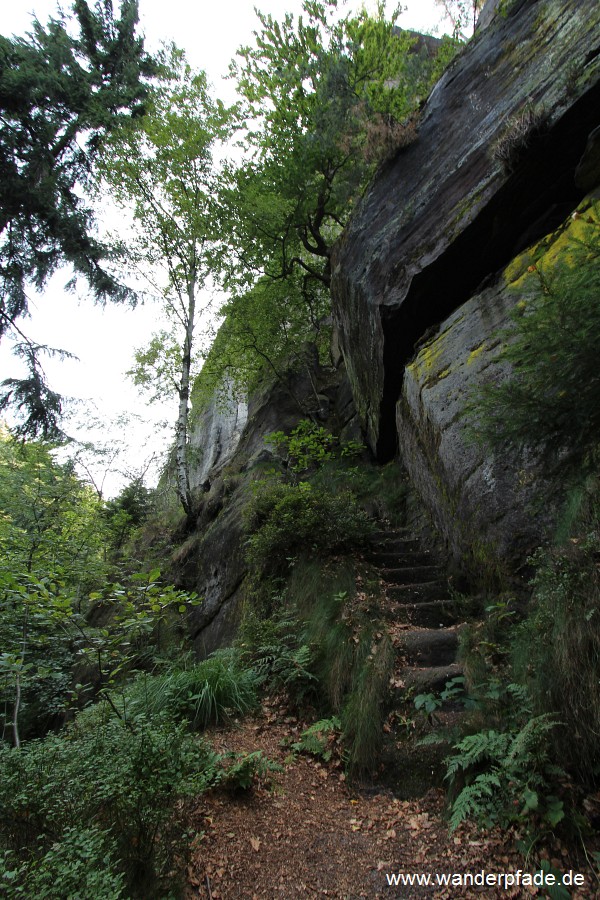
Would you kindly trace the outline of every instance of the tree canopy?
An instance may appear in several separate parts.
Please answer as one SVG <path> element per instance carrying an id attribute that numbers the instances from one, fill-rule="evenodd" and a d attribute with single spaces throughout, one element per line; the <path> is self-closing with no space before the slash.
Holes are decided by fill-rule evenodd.
<path id="1" fill-rule="evenodd" d="M 214 146 L 230 134 L 230 114 L 220 101 L 210 99 L 205 73 L 193 71 L 180 51 L 172 47 L 163 55 L 160 77 L 148 100 L 147 113 L 139 123 L 129 123 L 116 130 L 106 144 L 99 170 L 118 202 L 127 208 L 133 203 L 134 237 L 128 241 L 125 259 L 128 266 L 134 264 L 150 288 L 150 294 L 162 301 L 173 331 L 155 336 L 148 348 L 137 352 L 134 380 L 140 385 L 150 387 L 158 397 L 176 391 L 179 406 L 176 427 L 177 481 L 179 498 L 187 515 L 192 513 L 187 456 L 187 425 L 195 329 L 205 309 L 200 308 L 198 300 L 215 262 L 220 234 L 213 161 Z"/>
<path id="2" fill-rule="evenodd" d="M 74 0 L 72 11 L 79 35 L 70 34 L 68 19 L 61 13 L 44 27 L 36 19 L 27 38 L 0 37 L 0 299 L 0 338 L 10 332 L 19 339 L 30 375 L 27 379 L 7 383 L 2 405 L 13 402 L 26 411 L 23 434 L 49 436 L 56 433 L 61 401 L 47 389 L 39 359 L 43 347 L 27 340 L 16 323 L 28 312 L 28 285 L 41 290 L 55 270 L 64 262 L 71 266 L 75 277 L 83 276 L 96 300 L 133 300 L 132 293 L 114 278 L 106 264 L 111 252 L 95 234 L 93 211 L 87 193 L 94 162 L 102 139 L 121 122 L 142 115 L 147 92 L 145 80 L 155 72 L 155 65 L 144 51 L 142 38 L 137 36 L 138 0 L 122 0 L 119 17 L 115 17 L 111 0 L 98 0 L 93 9 L 86 0 Z"/>
<path id="3" fill-rule="evenodd" d="M 424 101 L 445 57 L 446 44 L 433 39 L 417 47 L 416 36 L 396 28 L 397 14 L 386 19 L 384 3 L 379 4 L 376 13 L 339 17 L 335 2 L 305 1 L 301 16 L 286 15 L 282 21 L 260 12 L 255 46 L 241 48 L 231 68 L 241 99 L 238 111 L 241 144 L 247 151 L 243 161 L 230 164 L 223 173 L 220 195 L 225 251 L 220 259 L 221 277 L 231 298 L 223 310 L 226 318 L 200 377 L 197 397 L 219 381 L 250 386 L 262 368 L 279 377 L 290 365 L 303 364 L 302 344 L 311 341 L 327 351 L 331 247 L 351 215 L 353 204 L 380 162 L 417 137 L 419 104 Z"/>

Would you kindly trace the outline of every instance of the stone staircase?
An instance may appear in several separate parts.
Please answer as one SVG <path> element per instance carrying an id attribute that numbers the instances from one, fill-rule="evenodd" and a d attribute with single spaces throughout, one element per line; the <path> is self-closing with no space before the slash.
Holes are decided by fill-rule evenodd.
<path id="1" fill-rule="evenodd" d="M 409 528 L 382 527 L 373 535 L 370 561 L 379 571 L 385 599 L 384 606 L 389 631 L 397 656 L 394 682 L 407 694 L 416 694 L 442 691 L 448 681 L 463 673 L 456 660 L 459 626 L 457 615 L 449 593 L 445 567 Z"/>

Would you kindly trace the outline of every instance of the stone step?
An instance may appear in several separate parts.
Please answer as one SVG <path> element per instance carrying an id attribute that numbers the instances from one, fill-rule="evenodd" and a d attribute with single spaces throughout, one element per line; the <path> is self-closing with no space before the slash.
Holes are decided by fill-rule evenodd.
<path id="1" fill-rule="evenodd" d="M 415 539 L 414 531 L 408 527 L 400 526 L 392 529 L 376 529 L 371 536 L 374 541 L 383 541 L 400 538 L 403 539 L 407 538 Z"/>
<path id="2" fill-rule="evenodd" d="M 419 603 L 401 603 L 395 604 L 391 612 L 396 622 L 405 622 L 413 626 L 427 629 L 444 628 L 455 624 L 456 618 L 454 611 L 447 601 L 437 599 Z"/>
<path id="3" fill-rule="evenodd" d="M 383 579 L 390 585 L 403 585 L 407 584 L 439 582 L 445 573 L 445 569 L 440 566 L 434 565 L 409 565 L 389 568 L 381 568 L 380 573 Z"/>
<path id="4" fill-rule="evenodd" d="M 418 538 L 408 536 L 404 537 L 388 537 L 386 538 L 375 538 L 371 537 L 370 541 L 370 545 L 373 549 L 389 551 L 390 550 L 399 550 L 403 548 L 413 549 L 417 549 L 423 546 L 421 542 Z"/>
<path id="5" fill-rule="evenodd" d="M 423 551 L 416 549 L 413 551 L 405 551 L 399 552 L 395 550 L 388 551 L 382 550 L 372 551 L 368 553 L 369 560 L 375 565 L 381 567 L 395 567 L 399 565 L 414 565 L 427 564 L 434 558 Z"/>
<path id="6" fill-rule="evenodd" d="M 406 668 L 401 674 L 402 680 L 404 684 L 404 689 L 413 689 L 415 693 L 436 693 L 444 690 L 448 681 L 463 674 L 463 671 L 460 665 L 455 663 L 449 665 L 421 668 Z"/>
<path id="7" fill-rule="evenodd" d="M 433 600 L 442 601 L 447 601 L 447 585 L 439 580 L 434 580 L 430 581 L 415 581 L 399 584 L 388 584 L 385 589 L 388 600 L 395 601 L 402 603 L 421 603 Z"/>
<path id="8" fill-rule="evenodd" d="M 425 549 L 421 549 L 405 553 L 385 552 L 378 554 L 383 558 L 382 562 L 388 565 L 392 568 L 406 566 L 438 565 L 438 559 L 432 551 Z"/>
<path id="9" fill-rule="evenodd" d="M 449 665 L 455 662 L 458 645 L 458 629 L 454 628 L 422 629 L 404 632 L 400 636 L 396 644 L 397 649 L 403 654 L 407 665 L 422 667 L 428 666 L 432 667 Z"/>

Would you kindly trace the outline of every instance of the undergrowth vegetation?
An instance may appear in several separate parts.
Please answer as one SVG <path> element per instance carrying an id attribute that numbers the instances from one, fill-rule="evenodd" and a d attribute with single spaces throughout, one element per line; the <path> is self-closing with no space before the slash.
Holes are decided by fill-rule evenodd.
<path id="1" fill-rule="evenodd" d="M 487 608 L 484 620 L 463 630 L 461 642 L 471 704 L 467 733 L 454 747 L 447 764 L 452 796 L 452 824 L 471 816 L 483 824 L 517 825 L 527 848 L 558 826 L 584 839 L 591 824 L 581 812 L 581 798 L 597 790 L 600 777 L 598 738 L 600 731 L 600 573 L 600 490 L 598 484 L 598 378 L 596 360 L 600 331 L 598 296 L 600 289 L 600 227 L 597 202 L 585 201 L 561 235 L 530 250 L 531 264 L 515 285 L 519 297 L 499 360 L 509 364 L 500 383 L 490 382 L 472 397 L 471 413 L 480 438 L 498 453 L 510 447 L 534 458 L 558 496 L 564 497 L 554 540 L 538 550 L 527 562 L 532 580 L 517 593 L 497 595 Z"/>
<path id="2" fill-rule="evenodd" d="M 286 463 L 284 472 L 256 484 L 246 520 L 248 534 L 247 553 L 250 577 L 239 641 L 251 664 L 264 673 L 272 690 L 284 690 L 294 703 L 314 706 L 317 715 L 334 717 L 340 728 L 346 766 L 353 775 L 373 770 L 382 738 L 382 727 L 393 658 L 391 643 L 382 618 L 380 588 L 375 573 L 357 559 L 366 548 L 374 526 L 369 513 L 381 515 L 387 504 L 403 510 L 407 487 L 398 469 L 377 469 L 359 463 L 360 445 L 342 443 L 314 423 L 303 422 L 287 436 L 280 433 L 270 436 Z"/>

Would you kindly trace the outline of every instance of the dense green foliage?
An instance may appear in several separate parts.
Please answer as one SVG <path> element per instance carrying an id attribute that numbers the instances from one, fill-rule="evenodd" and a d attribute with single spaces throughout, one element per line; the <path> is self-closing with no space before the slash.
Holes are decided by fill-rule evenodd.
<path id="1" fill-rule="evenodd" d="M 339 718 L 344 763 L 353 775 L 373 770 L 382 741 L 381 737 L 394 655 L 382 614 L 379 583 L 367 565 L 356 564 L 356 551 L 366 550 L 373 525 L 359 499 L 375 507 L 392 486 L 390 471 L 369 477 L 352 457 L 363 448 L 353 443 L 343 445 L 323 428 L 304 419 L 290 434 L 276 433 L 270 437 L 286 462 L 285 475 L 256 482 L 245 523 L 248 532 L 247 555 L 250 570 L 239 643 L 253 666 L 264 677 L 267 689 L 283 692 L 299 706 L 313 705 L 320 715 Z M 404 483 L 396 497 L 404 506 Z"/>
<path id="2" fill-rule="evenodd" d="M 258 491 L 248 513 L 247 526 L 251 534 L 248 543 L 248 558 L 252 568 L 266 574 L 279 575 L 287 570 L 291 559 L 301 553 L 310 552 L 313 547 L 316 555 L 328 555 L 363 544 L 369 529 L 369 525 L 350 492 L 333 495 L 326 491 L 315 489 L 307 481 L 296 484 L 275 484 Z"/>
<path id="3" fill-rule="evenodd" d="M 244 789 L 250 787 L 257 773 L 265 774 L 270 765 L 257 753 L 240 758 L 230 755 L 220 756 L 188 732 L 186 724 L 148 713 L 133 724 L 109 715 L 102 718 L 95 709 L 93 717 L 83 715 L 67 731 L 29 743 L 19 751 L 0 746 L 3 781 L 0 793 L 0 883 L 6 897 L 138 897 L 172 896 L 175 887 L 171 867 L 185 856 L 190 836 L 186 832 L 184 800 L 219 784 Z"/>
<path id="4" fill-rule="evenodd" d="M 553 792 L 553 785 L 565 772 L 551 762 L 548 735 L 556 726 L 556 721 L 547 715 L 533 716 L 524 690 L 515 684 L 507 686 L 511 704 L 507 703 L 500 730 L 484 729 L 461 739 L 453 748 L 454 752 L 448 759 L 447 777 L 457 793 L 452 804 L 451 826 L 455 828 L 467 818 L 476 819 L 487 828 L 499 823 L 504 827 L 517 822 L 528 831 L 531 838 L 537 841 L 545 831 L 552 830 L 564 817 L 564 803 Z M 456 791 L 457 784 L 462 786 Z"/>
<path id="5" fill-rule="evenodd" d="M 578 782 L 588 785 L 597 784 L 600 777 L 598 754 L 598 735 L 600 727 L 600 626 L 598 611 L 600 592 L 598 565 L 599 542 L 597 524 L 592 529 L 578 530 L 578 536 L 561 547 L 537 555 L 531 610 L 514 636 L 514 667 L 519 676 L 528 686 L 535 709 L 539 713 L 550 712 L 561 725 L 551 733 L 552 756 L 571 771 Z M 597 523 L 598 509 L 596 505 L 595 518 Z"/>
<path id="6" fill-rule="evenodd" d="M 453 824 L 472 816 L 484 824 L 517 822 L 530 841 L 536 841 L 563 821 L 580 830 L 581 824 L 576 811 L 579 792 L 597 788 L 600 771 L 598 765 L 597 738 L 600 727 L 600 631 L 598 625 L 598 495 L 595 481 L 573 499 L 566 540 L 557 546 L 538 551 L 530 561 L 534 569 L 532 595 L 525 610 L 510 596 L 488 606 L 484 620 L 468 627 L 461 634 L 462 655 L 470 687 L 468 735 L 456 744 L 449 760 L 449 776 L 453 793 Z"/>
<path id="7" fill-rule="evenodd" d="M 223 310 L 225 321 L 208 358 L 197 390 L 200 395 L 225 382 L 233 382 L 239 391 L 254 385 L 261 372 L 273 373 L 285 384 L 288 370 L 304 368 L 306 360 L 302 345 L 309 340 L 318 346 L 323 363 L 327 360 L 330 331 L 328 320 L 331 246 L 351 214 L 353 205 L 380 162 L 417 137 L 417 110 L 453 49 L 443 41 L 437 58 L 432 46 L 416 53 L 413 37 L 395 27 L 397 14 L 386 20 L 384 4 L 379 4 L 375 14 L 339 15 L 336 2 L 306 1 L 301 16 L 286 15 L 281 21 L 260 12 L 255 45 L 242 48 L 230 69 L 242 98 L 239 113 L 242 144 L 250 151 L 243 162 L 226 167 L 220 193 L 225 253 L 221 261 L 221 278 L 231 297 Z"/>
<path id="8" fill-rule="evenodd" d="M 60 398 L 47 387 L 39 361 L 42 348 L 25 339 L 16 322 L 28 312 L 27 284 L 41 289 L 58 266 L 65 262 L 86 280 L 96 300 L 131 298 L 130 292 L 115 281 L 106 266 L 109 250 L 96 238 L 92 208 L 81 192 L 87 189 L 97 151 L 104 136 L 125 119 L 142 114 L 146 91 L 143 78 L 154 73 L 154 65 L 144 52 L 142 39 L 136 36 L 138 0 L 123 0 L 119 19 L 113 16 L 112 3 L 102 0 L 93 8 L 84 0 L 75 0 L 72 11 L 80 33 L 72 38 L 64 15 L 51 19 L 45 29 L 36 19 L 28 38 L 0 38 L 0 278 L 0 336 L 12 332 L 19 340 L 19 351 L 29 370 L 29 377 L 6 381 L 0 409 L 13 402 L 23 413 L 22 434 L 54 436 L 59 428 Z"/>

